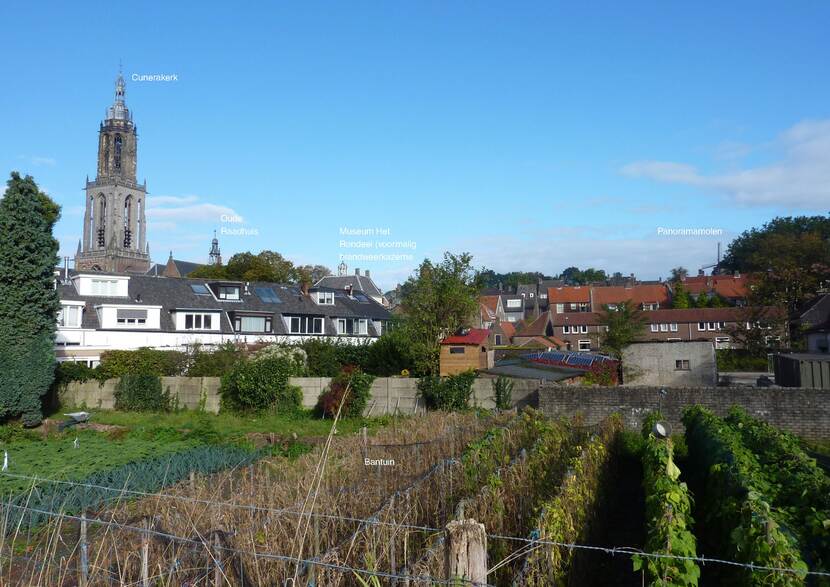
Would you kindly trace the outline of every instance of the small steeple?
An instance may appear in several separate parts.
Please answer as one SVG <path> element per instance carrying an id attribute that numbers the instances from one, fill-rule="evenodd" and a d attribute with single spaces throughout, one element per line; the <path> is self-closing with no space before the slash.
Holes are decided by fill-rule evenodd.
<path id="1" fill-rule="evenodd" d="M 211 248 L 209 254 L 208 265 L 222 265 L 222 260 L 220 248 L 218 239 L 216 233 L 215 229 L 213 238 L 211 242 Z"/>
<path id="2" fill-rule="evenodd" d="M 125 82 L 119 65 L 119 71 L 115 86 L 115 95 L 113 105 L 107 109 L 107 120 L 131 120 L 131 115 L 125 103 Z"/>
<path id="3" fill-rule="evenodd" d="M 342 277 L 347 275 L 348 268 L 345 262 L 346 261 L 341 261 L 341 262 L 338 266 L 338 276 Z"/>

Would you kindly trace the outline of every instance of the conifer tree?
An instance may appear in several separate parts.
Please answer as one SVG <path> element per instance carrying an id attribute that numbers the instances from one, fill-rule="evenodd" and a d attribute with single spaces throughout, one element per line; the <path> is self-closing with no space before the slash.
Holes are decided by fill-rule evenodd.
<path id="1" fill-rule="evenodd" d="M 31 177 L 21 178 L 17 172 L 12 172 L 4 197 L 0 201 L 0 420 L 22 416 L 24 425 L 31 426 L 39 424 L 42 418 L 42 396 L 46 393 L 54 378 L 55 366 L 54 339 L 56 327 L 56 316 L 60 306 L 58 295 L 54 285 L 54 271 L 58 261 L 58 244 L 52 235 L 52 229 L 60 214 L 60 208 L 45 194 L 41 192 Z"/>

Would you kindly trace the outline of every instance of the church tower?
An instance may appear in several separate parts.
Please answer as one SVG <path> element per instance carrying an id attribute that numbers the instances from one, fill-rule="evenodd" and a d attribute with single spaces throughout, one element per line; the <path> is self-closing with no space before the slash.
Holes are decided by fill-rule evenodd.
<path id="1" fill-rule="evenodd" d="M 116 81 L 114 104 L 106 110 L 106 119 L 100 124 L 98 150 L 97 173 L 94 182 L 87 179 L 83 237 L 75 261 L 75 268 L 79 270 L 94 270 L 112 272 L 147 272 L 150 266 L 149 247 L 146 241 L 146 181 L 140 186 L 136 180 L 137 158 L 137 130 L 130 112 L 125 103 L 125 82 L 120 72 Z"/>

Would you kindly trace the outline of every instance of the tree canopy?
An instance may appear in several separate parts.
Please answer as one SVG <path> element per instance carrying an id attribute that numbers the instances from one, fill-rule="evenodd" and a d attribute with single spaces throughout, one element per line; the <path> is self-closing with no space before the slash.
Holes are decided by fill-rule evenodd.
<path id="1" fill-rule="evenodd" d="M 4 197 L 0 201 L 0 333 L 0 418 L 23 416 L 24 424 L 35 425 L 41 421 L 41 399 L 54 379 L 55 367 L 54 338 L 60 302 L 54 284 L 54 270 L 58 263 L 58 244 L 52 235 L 53 226 L 60 216 L 60 207 L 40 190 L 31 176 L 22 177 L 13 171 Z"/>
<path id="2" fill-rule="evenodd" d="M 600 324 L 606 326 L 607 330 L 601 342 L 601 348 L 616 358 L 621 358 L 623 350 L 640 336 L 645 329 L 646 317 L 630 300 L 625 300 L 612 309 L 604 305 L 600 314 Z"/>
<path id="3" fill-rule="evenodd" d="M 420 373 L 437 373 L 439 344 L 442 339 L 470 322 L 478 311 L 478 293 L 481 287 L 481 273 L 472 266 L 472 255 L 465 253 L 457 255 L 447 252 L 440 263 L 434 263 L 428 259 L 424 260 L 415 272 L 401 287 L 401 307 L 405 316 L 402 325 L 412 343 L 416 367 Z"/>
<path id="4" fill-rule="evenodd" d="M 308 280 L 312 283 L 317 281 L 323 276 L 332 274 L 329 269 L 321 265 L 308 265 L 297 267 L 289 260 L 284 258 L 280 253 L 268 250 L 264 250 L 256 254 L 249 252 L 238 253 L 232 256 L 225 265 L 205 265 L 190 273 L 188 277 L 199 278 L 229 279 L 243 281 L 258 281 L 282 283 L 297 283 L 304 280 Z"/>

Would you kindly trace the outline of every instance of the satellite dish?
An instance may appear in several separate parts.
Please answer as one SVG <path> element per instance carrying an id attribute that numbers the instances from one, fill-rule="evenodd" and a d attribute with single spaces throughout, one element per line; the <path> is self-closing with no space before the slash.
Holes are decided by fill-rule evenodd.
<path id="1" fill-rule="evenodd" d="M 671 426 L 668 422 L 664 421 L 659 421 L 654 424 L 652 429 L 652 433 L 658 438 L 664 439 L 670 437 L 672 431 Z"/>

